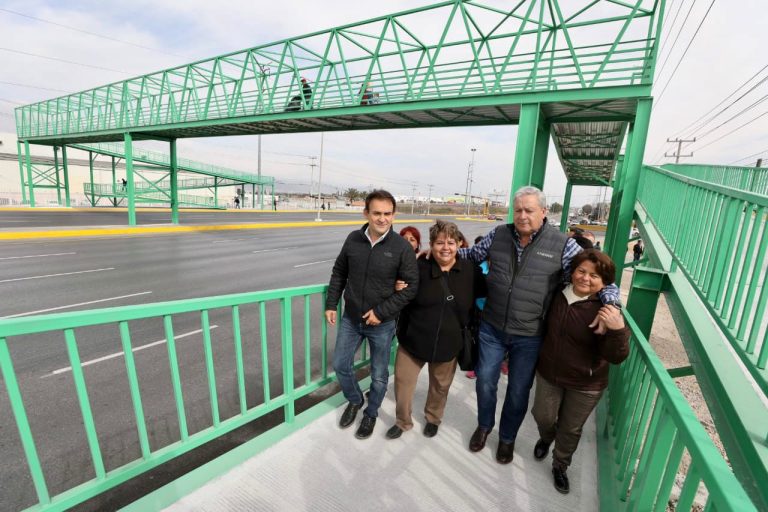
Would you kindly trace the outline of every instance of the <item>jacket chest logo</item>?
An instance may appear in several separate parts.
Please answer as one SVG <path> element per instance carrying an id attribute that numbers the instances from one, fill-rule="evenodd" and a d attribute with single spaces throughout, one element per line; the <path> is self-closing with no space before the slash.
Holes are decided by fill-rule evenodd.
<path id="1" fill-rule="evenodd" d="M 393 256 L 392 253 L 387 251 L 388 252 L 383 252 L 383 256 L 389 258 L 391 258 Z"/>
<path id="2" fill-rule="evenodd" d="M 537 250 L 536 253 L 537 257 L 538 256 L 544 257 L 549 259 L 553 259 L 555 256 L 553 253 L 541 251 L 542 250 Z"/>

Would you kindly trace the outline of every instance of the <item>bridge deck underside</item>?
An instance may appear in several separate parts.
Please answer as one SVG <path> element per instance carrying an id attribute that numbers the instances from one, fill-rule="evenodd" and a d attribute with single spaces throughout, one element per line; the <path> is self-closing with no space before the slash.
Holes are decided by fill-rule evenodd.
<path id="1" fill-rule="evenodd" d="M 477 126 L 519 124 L 520 103 L 458 106 L 458 102 L 444 101 L 436 108 L 419 108 L 411 104 L 387 104 L 336 109 L 323 109 L 267 115 L 152 126 L 133 130 L 134 140 L 209 137 L 244 135 L 336 131 Z M 573 183 L 585 185 L 602 185 L 609 181 L 620 149 L 626 125 L 635 115 L 636 98 L 615 98 L 541 103 L 543 117 L 551 126 L 551 133 L 566 175 Z M 31 138 L 31 142 L 45 144 L 60 144 L 123 141 L 123 129 L 79 134 L 75 136 Z"/>
<path id="2" fill-rule="evenodd" d="M 342 407 L 314 421 L 304 428 L 187 495 L 166 510 L 363 510 L 372 511 L 395 510 L 452 511 L 481 510 L 522 510 L 556 512 L 598 509 L 596 446 L 596 429 L 593 415 L 585 425 L 582 439 L 569 472 L 572 493 L 564 497 L 553 488 L 551 472 L 551 456 L 544 461 L 536 461 L 531 454 L 539 433 L 530 414 L 526 416 L 516 441 L 514 461 L 508 465 L 500 465 L 493 459 L 498 440 L 496 428 L 490 435 L 485 449 L 474 455 L 467 448 L 469 438 L 476 425 L 475 383 L 458 370 L 451 388 L 445 415 L 436 438 L 427 439 L 421 433 L 424 423 L 422 410 L 428 385 L 428 377 L 425 369 L 420 376 L 414 401 L 414 428 L 395 440 L 386 440 L 384 433 L 394 422 L 395 406 L 393 384 L 389 388 L 372 437 L 362 441 L 353 438 L 354 427 L 340 431 L 337 423 Z M 507 378 L 502 376 L 499 383 L 499 406 L 503 401 Z"/>

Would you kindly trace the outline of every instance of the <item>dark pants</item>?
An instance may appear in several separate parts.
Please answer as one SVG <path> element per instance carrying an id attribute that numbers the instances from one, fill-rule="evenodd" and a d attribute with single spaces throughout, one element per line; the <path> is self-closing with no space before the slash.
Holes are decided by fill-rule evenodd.
<path id="1" fill-rule="evenodd" d="M 506 393 L 501 415 L 499 433 L 500 440 L 506 443 L 514 442 L 528 407 L 529 396 L 532 385 L 541 344 L 541 336 L 518 336 L 499 331 L 486 322 L 482 322 L 480 327 L 479 342 L 479 358 L 475 370 L 477 378 L 476 389 L 478 404 L 478 427 L 490 431 L 495 423 L 498 381 L 500 376 L 500 367 L 504 358 L 508 355 L 508 380 Z"/>
<path id="2" fill-rule="evenodd" d="M 553 467 L 557 467 L 562 470 L 566 470 L 571 463 L 573 454 L 576 450 L 582 434 L 583 426 L 602 396 L 603 391 L 582 391 L 564 388 L 553 384 L 537 373 L 536 380 L 536 390 L 532 412 L 537 423 L 541 439 L 547 442 L 555 442 L 553 453 Z"/>

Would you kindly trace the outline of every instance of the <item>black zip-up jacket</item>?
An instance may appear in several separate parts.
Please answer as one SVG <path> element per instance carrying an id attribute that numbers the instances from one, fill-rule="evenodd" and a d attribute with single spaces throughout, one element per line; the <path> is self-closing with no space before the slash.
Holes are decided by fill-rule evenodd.
<path id="1" fill-rule="evenodd" d="M 391 229 L 381 241 L 372 246 L 365 234 L 367 222 L 361 229 L 351 232 L 344 243 L 333 267 L 326 302 L 325 310 L 336 310 L 343 290 L 344 291 L 345 313 L 353 318 L 361 318 L 370 308 L 382 322 L 394 319 L 403 308 L 416 296 L 418 289 L 418 274 L 415 254 L 411 245 Z M 395 292 L 395 281 L 399 279 L 408 283 L 408 287 L 399 292 Z"/>
<path id="2" fill-rule="evenodd" d="M 400 317 L 397 334 L 400 345 L 412 355 L 420 360 L 430 362 L 448 362 L 455 358 L 463 347 L 462 325 L 466 326 L 470 320 L 475 303 L 475 299 L 486 295 L 485 280 L 481 268 L 469 260 L 457 259 L 455 265 L 447 272 L 443 272 L 434 258 L 418 260 L 419 280 L 419 288 L 417 296 L 403 311 Z M 447 278 L 447 287 L 450 291 L 456 304 L 456 308 L 448 301 L 441 282 Z"/>

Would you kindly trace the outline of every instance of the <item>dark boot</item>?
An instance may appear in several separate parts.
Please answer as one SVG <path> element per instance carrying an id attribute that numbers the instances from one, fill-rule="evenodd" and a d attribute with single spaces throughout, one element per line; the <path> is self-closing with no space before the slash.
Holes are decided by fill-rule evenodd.
<path id="1" fill-rule="evenodd" d="M 371 436 L 375 426 L 376 418 L 373 418 L 364 414 L 360 424 L 354 436 L 359 439 L 366 439 Z"/>
<path id="2" fill-rule="evenodd" d="M 554 486 L 556 490 L 562 494 L 569 494 L 569 481 L 565 470 L 555 467 L 554 466 L 552 470 Z"/>
<path id="3" fill-rule="evenodd" d="M 504 464 L 508 464 L 513 461 L 514 453 L 514 442 L 510 443 L 506 443 L 500 440 L 499 443 L 496 454 L 496 459 L 499 463 Z"/>
<path id="4" fill-rule="evenodd" d="M 357 405 L 350 403 L 348 403 L 339 421 L 339 426 L 342 428 L 346 428 L 350 426 L 355 420 L 357 414 L 363 404 L 362 403 Z"/>
<path id="5" fill-rule="evenodd" d="M 485 446 L 487 438 L 490 432 L 485 430 L 478 426 L 474 432 L 471 438 L 469 443 L 469 447 L 470 451 L 475 452 L 482 450 Z"/>
<path id="6" fill-rule="evenodd" d="M 535 445 L 533 453 L 536 460 L 542 460 L 546 457 L 549 452 L 549 447 L 550 449 L 551 442 L 547 442 L 540 438 Z"/>

